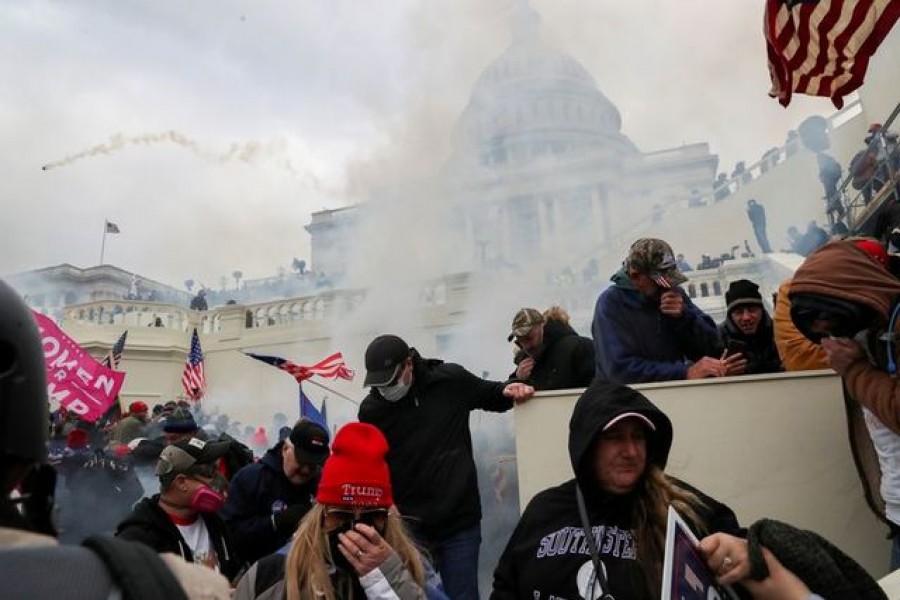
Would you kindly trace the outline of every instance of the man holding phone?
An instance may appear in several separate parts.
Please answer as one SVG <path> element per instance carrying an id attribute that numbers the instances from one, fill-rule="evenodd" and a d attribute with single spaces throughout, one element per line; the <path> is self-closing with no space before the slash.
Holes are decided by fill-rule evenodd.
<path id="1" fill-rule="evenodd" d="M 765 310 L 758 285 L 746 279 L 732 281 L 725 295 L 727 307 L 727 316 L 724 322 L 719 325 L 720 338 L 725 350 L 725 358 L 734 357 L 730 375 L 770 373 L 778 372 L 783 370 L 781 362 L 774 339 L 774 330 L 772 320 Z"/>
<path id="2" fill-rule="evenodd" d="M 695 305 L 679 286 L 688 279 L 677 269 L 675 256 L 670 245 L 662 239 L 642 238 L 633 243 L 622 267 L 612 278 L 613 285 L 604 290 L 597 301 L 592 328 L 596 358 L 596 375 L 619 384 L 714 377 L 733 374 L 741 357 L 722 358 L 715 322 Z"/>

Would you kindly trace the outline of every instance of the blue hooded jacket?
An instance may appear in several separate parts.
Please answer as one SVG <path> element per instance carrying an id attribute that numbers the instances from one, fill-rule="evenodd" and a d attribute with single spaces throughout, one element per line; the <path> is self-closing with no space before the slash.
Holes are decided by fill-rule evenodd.
<path id="1" fill-rule="evenodd" d="M 634 287 L 625 271 L 620 269 L 611 279 L 614 284 L 602 292 L 597 301 L 592 326 L 596 360 L 596 375 L 616 383 L 624 384 L 685 379 L 689 363 L 705 356 L 715 354 L 718 347 L 717 327 L 710 317 L 701 311 L 680 288 L 675 288 L 684 297 L 684 313 L 679 319 L 661 314 L 658 300 L 645 297 Z"/>

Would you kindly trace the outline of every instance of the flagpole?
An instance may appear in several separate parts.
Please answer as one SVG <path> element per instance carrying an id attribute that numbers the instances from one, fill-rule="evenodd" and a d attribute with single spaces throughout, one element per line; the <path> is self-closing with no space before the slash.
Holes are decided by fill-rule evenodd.
<path id="1" fill-rule="evenodd" d="M 359 402 L 345 395 L 340 393 L 335 390 L 315 381 L 311 379 L 306 379 L 305 381 L 315 385 L 332 393 L 358 406 L 361 404 Z"/>
<path id="2" fill-rule="evenodd" d="M 101 247 L 100 262 L 101 267 L 103 265 L 105 250 L 105 241 L 107 233 L 107 223 L 108 222 L 104 221 L 102 241 Z"/>

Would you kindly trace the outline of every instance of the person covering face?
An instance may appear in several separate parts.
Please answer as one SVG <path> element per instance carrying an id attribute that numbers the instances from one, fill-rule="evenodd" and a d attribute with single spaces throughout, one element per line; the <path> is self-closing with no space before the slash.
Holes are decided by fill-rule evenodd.
<path id="1" fill-rule="evenodd" d="M 248 572 L 236 591 L 236 600 L 248 600 L 252 598 L 286 598 L 290 600 L 305 598 L 326 598 L 337 599 L 389 597 L 405 600 L 423 598 L 426 585 L 426 563 L 407 534 L 393 501 L 390 473 L 385 458 L 389 448 L 385 438 L 375 426 L 361 423 L 349 423 L 340 430 L 335 438 L 331 455 L 325 463 L 316 498 L 317 504 L 301 521 L 289 548 L 263 559 Z"/>

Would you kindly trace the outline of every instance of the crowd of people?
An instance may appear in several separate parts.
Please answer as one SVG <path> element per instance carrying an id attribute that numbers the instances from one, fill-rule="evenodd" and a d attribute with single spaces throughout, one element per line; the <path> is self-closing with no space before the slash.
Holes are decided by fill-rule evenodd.
<path id="1" fill-rule="evenodd" d="M 63 541 L 87 544 L 68 555 L 53 551 L 62 572 L 79 564 L 95 573 L 128 573 L 138 561 L 156 574 L 150 586 L 170 586 L 164 597 L 233 597 L 242 599 L 429 598 L 477 599 L 483 512 L 470 421 L 472 411 L 504 412 L 530 400 L 536 390 L 583 389 L 571 417 L 568 444 L 574 479 L 536 495 L 524 510 L 495 568 L 491 598 L 656 598 L 661 585 L 667 508 L 672 506 L 700 537 L 700 557 L 719 585 L 733 585 L 748 598 L 844 598 L 878 588 L 862 569 L 841 570 L 851 560 L 827 542 L 783 524 L 760 522 L 745 530 L 732 510 L 691 484 L 665 474 L 675 430 L 667 415 L 628 383 L 724 377 L 829 366 L 843 377 L 849 395 L 863 407 L 858 418 L 869 435 L 853 444 L 868 444 L 878 462 L 867 467 L 869 492 L 895 535 L 900 531 L 900 452 L 894 332 L 900 307 L 900 281 L 883 245 L 872 239 L 835 240 L 813 253 L 775 298 L 775 317 L 770 317 L 758 284 L 745 279 L 731 281 L 726 293 L 726 318 L 717 325 L 683 290 L 682 260 L 664 240 L 645 237 L 636 241 L 596 303 L 590 338 L 577 334 L 563 309 L 522 308 L 513 315 L 507 341 L 514 345 L 511 374 L 500 382 L 478 377 L 459 365 L 423 356 L 405 340 L 391 333 L 376 336 L 364 355 L 366 394 L 353 421 L 335 433 L 305 418 L 290 424 L 283 415 L 270 425 L 271 438 L 257 425 L 243 431 L 224 415 L 206 414 L 195 404 L 171 402 L 152 407 L 132 401 L 125 416 L 86 423 L 63 411 L 48 415 L 43 357 L 36 329 L 25 304 L 0 281 L 0 348 L 13 348 L 18 359 L 0 372 L 3 491 L 0 495 L 0 563 L 4 572 L 33 555 L 9 545 L 41 551 L 55 532 L 50 507 L 58 471 Z M 837 558 L 809 572 L 778 548 L 781 543 L 810 546 Z M 121 577 L 106 576 L 92 585 L 129 592 Z M 40 597 L 56 579 L 31 583 L 22 597 Z M 900 565 L 900 536 L 894 535 L 892 569 Z M 846 587 L 828 587 L 838 578 Z"/>

